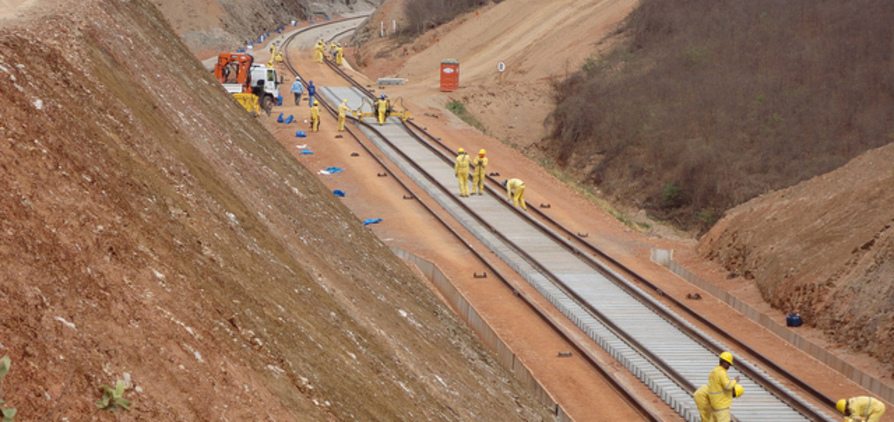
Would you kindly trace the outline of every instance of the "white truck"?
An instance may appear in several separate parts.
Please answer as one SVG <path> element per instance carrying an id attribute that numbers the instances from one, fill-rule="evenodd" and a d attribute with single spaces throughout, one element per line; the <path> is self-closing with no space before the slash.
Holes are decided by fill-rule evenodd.
<path id="1" fill-rule="evenodd" d="M 269 114 L 278 98 L 282 98 L 278 88 L 283 79 L 277 75 L 276 69 L 253 63 L 253 57 L 246 54 L 239 54 L 221 53 L 213 72 L 225 89 L 236 97 L 245 108 L 251 112 L 257 107 Z"/>

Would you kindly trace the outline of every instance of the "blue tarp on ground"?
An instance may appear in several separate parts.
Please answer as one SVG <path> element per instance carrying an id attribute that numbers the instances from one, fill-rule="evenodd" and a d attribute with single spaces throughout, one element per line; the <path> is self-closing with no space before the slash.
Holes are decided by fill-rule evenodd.
<path id="1" fill-rule="evenodd" d="M 283 113 L 280 113 L 276 120 L 277 123 L 283 123 L 284 121 L 283 117 Z"/>
<path id="2" fill-rule="evenodd" d="M 345 193 L 343 191 L 339 190 L 334 190 L 333 193 L 335 196 L 340 197 L 345 197 Z"/>
<path id="3" fill-rule="evenodd" d="M 297 131 L 295 137 L 299 137 L 301 138 L 306 137 L 306 133 L 303 131 Z"/>
<path id="4" fill-rule="evenodd" d="M 291 115 L 289 117 L 285 119 L 283 123 L 287 124 L 292 123 L 293 119 L 294 121 L 294 117 L 295 116 Z"/>
<path id="5" fill-rule="evenodd" d="M 315 154 L 311 151 L 307 149 L 303 149 L 300 153 L 302 155 L 312 155 Z"/>
<path id="6" fill-rule="evenodd" d="M 364 226 L 365 225 L 374 224 L 381 222 L 383 220 L 380 218 L 376 218 L 378 219 L 368 219 L 363 221 Z"/>

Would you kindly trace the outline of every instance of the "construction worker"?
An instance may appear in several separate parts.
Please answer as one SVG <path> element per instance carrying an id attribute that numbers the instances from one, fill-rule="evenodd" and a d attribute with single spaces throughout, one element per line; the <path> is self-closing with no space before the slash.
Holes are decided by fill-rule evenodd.
<path id="1" fill-rule="evenodd" d="M 309 106 L 310 106 L 314 105 L 315 101 L 316 89 L 312 80 L 311 79 L 308 83 L 307 89 L 309 98 Z"/>
<path id="2" fill-rule="evenodd" d="M 384 124 L 387 116 L 387 113 L 390 107 L 390 102 L 386 99 L 386 95 L 382 94 L 380 98 L 376 103 L 376 107 L 378 112 L 378 117 L 377 119 L 381 126 Z"/>
<path id="3" fill-rule="evenodd" d="M 320 111 L 318 105 L 318 101 L 314 100 L 310 109 L 311 128 L 313 132 L 317 132 L 319 127 L 320 119 Z"/>
<path id="4" fill-rule="evenodd" d="M 886 409 L 885 405 L 880 400 L 866 396 L 859 396 L 848 399 L 842 399 L 837 402 L 836 407 L 838 411 L 845 415 L 844 422 L 850 422 L 862 421 L 871 422 L 876 422 L 880 421 Z"/>
<path id="5" fill-rule="evenodd" d="M 276 63 L 283 63 L 284 59 L 283 57 L 283 53 L 280 51 L 281 52 L 277 52 L 275 58 Z"/>
<path id="6" fill-rule="evenodd" d="M 468 197 L 469 195 L 468 183 L 470 159 L 463 148 L 459 148 L 455 164 L 455 176 L 458 178 L 460 194 L 461 197 Z"/>
<path id="7" fill-rule="evenodd" d="M 317 44 L 316 45 L 314 53 L 314 61 L 318 63 L 323 63 L 323 58 L 325 46 L 322 40 L 319 40 Z"/>
<path id="8" fill-rule="evenodd" d="M 338 45 L 334 42 L 331 42 L 330 45 L 330 49 L 329 51 L 333 61 L 334 59 L 335 61 L 337 50 L 336 52 L 337 46 Z"/>
<path id="9" fill-rule="evenodd" d="M 711 408 L 707 385 L 702 385 L 694 392 L 694 399 L 702 422 L 711 422 L 713 417 L 713 413 Z M 745 392 L 741 385 L 737 384 L 734 388 L 733 397 L 736 398 L 740 397 Z"/>
<path id="10" fill-rule="evenodd" d="M 335 61 L 338 66 L 342 66 L 343 60 L 343 48 L 342 44 L 339 44 L 336 49 Z"/>
<path id="11" fill-rule="evenodd" d="M 513 178 L 514 179 L 505 180 L 501 183 L 507 190 L 507 195 L 509 200 L 512 200 L 515 206 L 520 206 L 524 210 L 526 210 L 526 204 L 524 198 L 525 186 L 524 182 L 519 179 Z"/>
<path id="12" fill-rule="evenodd" d="M 346 114 L 349 109 L 348 105 L 348 100 L 344 99 L 342 104 L 338 107 L 338 131 L 340 132 L 345 130 Z"/>
<path id="13" fill-rule="evenodd" d="M 739 375 L 732 380 L 729 379 L 727 371 L 733 364 L 733 355 L 729 352 L 725 351 L 719 355 L 719 364 L 711 372 L 709 376 L 708 391 L 713 418 L 712 421 L 719 422 L 730 422 L 730 408 L 732 404 L 733 393 L 739 381 Z"/>
<path id="14" fill-rule="evenodd" d="M 484 181 L 486 177 L 486 168 L 489 160 L 485 156 L 486 150 L 481 149 L 478 155 L 473 162 L 474 167 L 473 178 L 473 193 L 477 193 L 479 195 L 483 195 L 484 185 Z"/>
<path id="15" fill-rule="evenodd" d="M 290 92 L 293 93 L 295 105 L 299 105 L 303 91 L 303 86 L 300 80 L 297 76 L 296 79 L 293 83 L 290 89 Z"/>

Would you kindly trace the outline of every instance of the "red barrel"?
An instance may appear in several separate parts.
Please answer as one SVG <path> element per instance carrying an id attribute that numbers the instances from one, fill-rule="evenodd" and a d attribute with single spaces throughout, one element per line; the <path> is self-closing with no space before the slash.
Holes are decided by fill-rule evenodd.
<path id="1" fill-rule="evenodd" d="M 458 89 L 459 85 L 459 61 L 452 59 L 446 59 L 441 62 L 440 73 L 440 91 L 452 91 Z"/>

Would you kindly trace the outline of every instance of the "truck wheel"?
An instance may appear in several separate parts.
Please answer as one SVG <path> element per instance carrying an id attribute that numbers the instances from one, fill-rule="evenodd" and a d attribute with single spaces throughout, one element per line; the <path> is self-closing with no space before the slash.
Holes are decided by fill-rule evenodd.
<path id="1" fill-rule="evenodd" d="M 274 102 L 272 96 L 268 95 L 266 95 L 262 97 L 260 107 L 263 110 L 269 115 L 271 112 L 273 108 Z"/>

